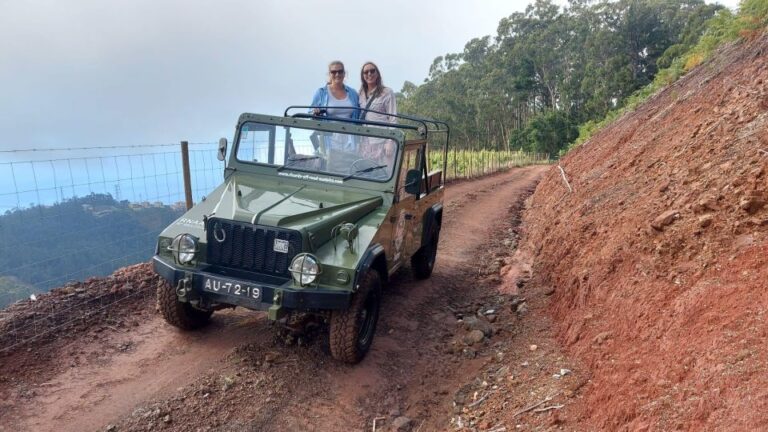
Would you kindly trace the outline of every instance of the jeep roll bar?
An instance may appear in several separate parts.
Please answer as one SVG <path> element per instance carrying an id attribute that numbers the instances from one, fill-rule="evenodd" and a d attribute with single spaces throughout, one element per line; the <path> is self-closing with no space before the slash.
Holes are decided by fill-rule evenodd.
<path id="1" fill-rule="evenodd" d="M 334 107 L 334 109 L 341 109 L 358 110 L 362 112 L 379 114 L 410 121 L 415 123 L 419 123 L 422 127 L 411 125 L 404 125 L 393 123 L 355 119 L 330 117 L 323 115 L 316 115 L 308 112 L 294 113 L 289 117 L 321 120 L 329 120 L 360 125 L 368 125 L 411 130 L 417 131 L 422 138 L 427 139 L 429 133 L 446 133 L 446 138 L 445 145 L 443 149 L 443 173 L 447 173 L 448 145 L 450 137 L 450 126 L 445 122 L 413 115 L 397 114 L 392 114 L 359 107 Z M 284 118 L 289 116 L 289 111 L 297 109 L 309 110 L 320 109 L 324 110 L 328 107 L 320 106 L 297 106 L 293 105 L 286 108 L 284 112 Z M 432 125 L 431 129 L 428 125 Z"/>
<path id="2" fill-rule="evenodd" d="M 370 125 L 412 130 L 421 132 L 418 127 L 413 125 L 402 125 L 395 123 L 381 122 L 364 120 L 347 118 L 328 117 L 324 115 L 316 115 L 312 113 L 293 113 L 290 117 L 297 118 L 302 118 L 322 120 L 328 120 L 355 124 L 360 125 Z M 405 119 L 405 117 L 401 115 L 390 114 L 362 108 L 352 107 L 334 107 L 334 109 L 338 109 L 357 110 L 375 113 Z M 293 109 L 320 109 L 324 110 L 328 107 L 312 106 L 290 106 L 284 111 L 284 116 L 289 118 L 288 112 Z M 416 121 L 422 124 L 424 132 L 427 130 L 427 124 L 422 121 Z"/>

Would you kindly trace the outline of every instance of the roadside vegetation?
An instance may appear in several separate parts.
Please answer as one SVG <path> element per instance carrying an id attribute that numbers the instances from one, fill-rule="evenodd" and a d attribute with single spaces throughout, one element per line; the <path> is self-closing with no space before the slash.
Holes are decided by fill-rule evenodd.
<path id="1" fill-rule="evenodd" d="M 462 52 L 437 57 L 430 68 L 428 77 L 422 85 L 406 82 L 399 96 L 402 111 L 431 116 L 450 123 L 453 129 L 451 147 L 465 150 L 518 150 L 556 155 L 585 140 L 597 130 L 703 61 L 722 43 L 754 35 L 765 27 L 768 0 L 743 0 L 737 15 L 719 5 L 709 5 L 700 0 L 628 0 L 591 2 L 576 0 L 563 9 L 550 0 L 538 0 L 523 11 L 501 20 L 495 37 L 486 36 L 469 41 Z"/>
<path id="2" fill-rule="evenodd" d="M 539 164 L 546 164 L 551 162 L 551 155 L 543 153 L 534 153 L 512 150 L 460 150 L 453 148 L 447 155 L 446 179 L 450 180 L 462 178 L 471 178 L 493 173 L 513 167 L 520 167 Z M 430 167 L 441 167 L 443 162 L 443 154 L 438 152 L 429 152 Z"/>
<path id="3" fill-rule="evenodd" d="M 565 151 L 560 150 L 562 154 L 588 140 L 594 133 L 611 123 L 626 112 L 634 110 L 639 104 L 661 89 L 675 81 L 695 67 L 710 58 L 717 48 L 727 43 L 745 39 L 751 39 L 762 33 L 768 23 L 768 0 L 745 0 L 740 3 L 739 11 L 736 15 L 727 9 L 721 9 L 706 23 L 704 31 L 697 43 L 684 52 L 681 47 L 672 46 L 667 50 L 670 55 L 678 55 L 670 62 L 668 67 L 661 69 L 650 84 L 639 90 L 628 98 L 624 106 L 608 112 L 605 117 L 599 120 L 590 120 L 580 126 L 578 139 L 571 143 Z"/>

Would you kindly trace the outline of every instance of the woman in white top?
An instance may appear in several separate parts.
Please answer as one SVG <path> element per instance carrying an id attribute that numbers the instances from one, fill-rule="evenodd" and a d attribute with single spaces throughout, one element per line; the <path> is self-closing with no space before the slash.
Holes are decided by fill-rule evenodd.
<path id="1" fill-rule="evenodd" d="M 359 114 L 358 105 L 359 103 L 357 91 L 344 84 L 345 73 L 344 64 L 340 61 L 336 60 L 331 62 L 328 67 L 328 80 L 327 84 L 319 88 L 315 93 L 312 100 L 313 112 L 316 115 L 325 115 L 329 117 L 346 118 L 358 119 Z"/>
<path id="2" fill-rule="evenodd" d="M 378 122 L 397 123 L 397 118 L 388 114 L 397 114 L 396 97 L 392 89 L 384 86 L 379 68 L 372 62 L 365 62 L 361 69 L 361 86 L 359 94 L 359 108 L 380 112 L 376 113 L 361 110 L 359 119 Z M 394 154 L 396 145 L 394 140 L 374 138 L 365 138 L 362 143 L 360 153 L 368 158 L 385 164 Z"/>
<path id="3" fill-rule="evenodd" d="M 331 118 L 359 119 L 359 103 L 357 91 L 344 84 L 345 74 L 344 64 L 336 59 L 328 65 L 328 80 L 327 84 L 317 89 L 313 97 L 311 112 L 317 116 L 326 116 Z M 344 151 L 357 151 L 357 145 L 348 134 L 333 134 L 325 137 L 325 146 L 329 149 Z"/>

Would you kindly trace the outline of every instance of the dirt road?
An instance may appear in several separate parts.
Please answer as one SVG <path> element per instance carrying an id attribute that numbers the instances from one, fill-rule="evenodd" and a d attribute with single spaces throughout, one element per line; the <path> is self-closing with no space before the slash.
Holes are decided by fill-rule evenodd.
<path id="1" fill-rule="evenodd" d="M 200 332 L 182 333 L 166 325 L 149 307 L 140 313 L 121 318 L 121 326 L 97 327 L 74 341 L 27 349 L 23 364 L 11 357 L 14 374 L 0 377 L 0 394 L 5 400 L 0 406 L 0 431 L 32 430 L 37 431 L 136 430 L 168 429 L 173 430 L 369 430 L 374 418 L 383 426 L 396 420 L 422 430 L 444 429 L 453 415 L 457 390 L 466 378 L 477 374 L 490 356 L 490 337 L 505 331 L 498 323 L 480 346 L 457 345 L 457 318 L 471 314 L 478 305 L 497 315 L 499 268 L 498 254 L 489 254 L 489 246 L 510 238 L 510 208 L 519 204 L 547 167 L 529 167 L 477 180 L 449 186 L 446 195 L 446 216 L 440 240 L 438 262 L 431 280 L 414 281 L 406 270 L 397 274 L 383 301 L 382 314 L 372 350 L 362 363 L 352 368 L 332 361 L 320 336 L 289 347 L 275 336 L 276 332 L 262 314 L 239 309 L 215 314 L 212 325 Z"/>

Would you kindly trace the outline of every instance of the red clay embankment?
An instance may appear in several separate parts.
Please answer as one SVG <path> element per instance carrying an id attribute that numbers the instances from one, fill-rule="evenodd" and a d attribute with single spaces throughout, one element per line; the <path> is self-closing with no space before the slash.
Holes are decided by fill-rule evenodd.
<path id="1" fill-rule="evenodd" d="M 589 366 L 591 378 L 571 412 L 580 428 L 610 430 L 765 430 L 768 426 L 768 313 L 768 81 L 768 37 L 730 47 L 607 128 L 560 161 L 573 192 L 569 192 L 559 169 L 553 166 L 537 188 L 524 219 L 526 229 L 524 246 L 534 254 L 534 278 L 555 289 L 550 309 L 566 350 Z"/>

